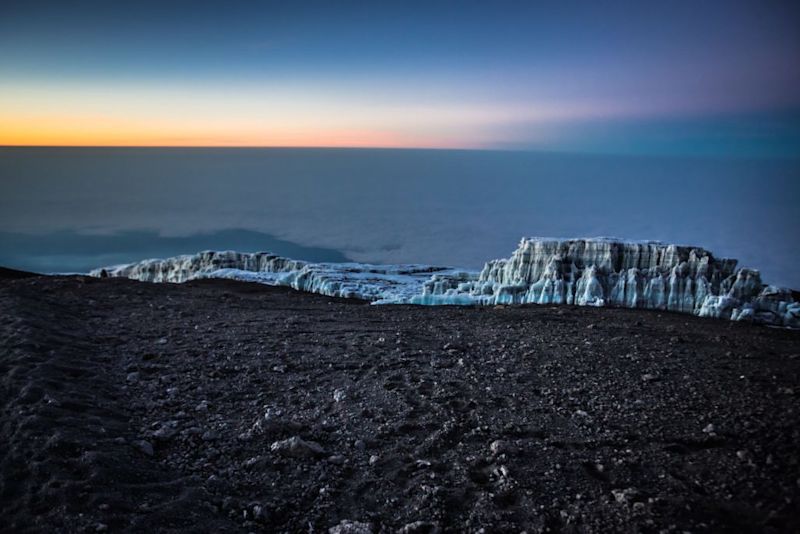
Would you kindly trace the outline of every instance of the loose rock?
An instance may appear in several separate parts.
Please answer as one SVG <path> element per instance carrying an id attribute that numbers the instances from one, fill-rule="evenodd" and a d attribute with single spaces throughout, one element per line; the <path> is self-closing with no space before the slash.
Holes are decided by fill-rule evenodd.
<path id="1" fill-rule="evenodd" d="M 338 524 L 328 529 L 329 534 L 373 534 L 372 524 L 347 520 L 343 520 Z"/>
<path id="2" fill-rule="evenodd" d="M 134 447 L 143 453 L 148 456 L 153 456 L 154 452 L 153 445 L 149 442 L 145 440 L 140 440 L 133 442 Z"/>
<path id="3" fill-rule="evenodd" d="M 305 458 L 318 456 L 324 454 L 324 448 L 318 443 L 311 441 L 306 441 L 297 436 L 294 436 L 288 439 L 272 443 L 271 447 L 271 451 L 285 456 L 299 458 Z"/>

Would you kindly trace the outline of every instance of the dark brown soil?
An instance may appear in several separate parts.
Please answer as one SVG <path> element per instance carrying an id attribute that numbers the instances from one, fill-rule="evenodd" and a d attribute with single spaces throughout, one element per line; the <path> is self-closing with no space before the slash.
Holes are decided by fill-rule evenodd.
<path id="1" fill-rule="evenodd" d="M 503 307 L 495 308 L 372 306 L 251 284 L 217 280 L 175 285 L 154 285 L 119 279 L 42 277 L 0 281 L 0 532 L 168 531 L 237 532 L 333 532 L 398 532 L 470 531 L 501 532 L 796 532 L 800 530 L 800 333 L 666 313 L 563 307 Z M 296 436 L 305 442 L 282 442 Z"/>

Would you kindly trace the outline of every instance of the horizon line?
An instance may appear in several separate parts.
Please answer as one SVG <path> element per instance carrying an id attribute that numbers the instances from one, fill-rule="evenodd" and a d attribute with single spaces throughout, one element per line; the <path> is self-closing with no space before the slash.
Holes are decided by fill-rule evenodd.
<path id="1" fill-rule="evenodd" d="M 0 149 L 168 149 L 205 149 L 262 150 L 328 150 L 332 151 L 357 150 L 384 151 L 493 152 L 524 154 L 563 155 L 598 157 L 626 157 L 652 159 L 672 158 L 726 160 L 726 159 L 800 161 L 800 155 L 754 154 L 727 154 L 713 153 L 705 154 L 691 153 L 687 154 L 677 153 L 642 152 L 623 152 L 595 150 L 571 150 L 547 148 L 461 147 L 389 146 L 373 146 L 305 145 L 122 145 L 75 145 L 59 144 L 55 145 L 11 144 L 0 144 Z"/>
<path id="2" fill-rule="evenodd" d="M 149 144 L 100 144 L 96 145 L 88 144 L 0 144 L 0 148 L 202 148 L 206 149 L 211 148 L 263 149 L 346 149 L 383 150 L 449 150 L 472 151 L 531 151 L 527 149 L 501 148 L 457 147 L 396 146 L 354 145 L 350 146 L 332 145 L 224 145 L 212 144 L 206 145 L 184 144 L 165 145 Z"/>

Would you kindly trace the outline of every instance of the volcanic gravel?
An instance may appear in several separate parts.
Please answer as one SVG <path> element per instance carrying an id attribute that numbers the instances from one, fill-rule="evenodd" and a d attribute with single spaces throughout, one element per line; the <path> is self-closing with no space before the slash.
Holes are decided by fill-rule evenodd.
<path id="1" fill-rule="evenodd" d="M 634 310 L 540 306 L 484 307 L 377 306 L 240 282 L 208 280 L 178 285 L 80 277 L 39 277 L 0 280 L 0 532 L 10 532 L 383 532 L 800 532 L 800 332 L 682 315 Z"/>

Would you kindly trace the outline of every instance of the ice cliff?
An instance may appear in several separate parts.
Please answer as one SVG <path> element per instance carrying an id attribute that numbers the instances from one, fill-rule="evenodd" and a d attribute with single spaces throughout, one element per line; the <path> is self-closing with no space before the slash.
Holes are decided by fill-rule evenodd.
<path id="1" fill-rule="evenodd" d="M 800 306 L 790 290 L 763 285 L 758 271 L 750 269 L 736 269 L 737 260 L 716 258 L 708 251 L 698 247 L 672 245 L 655 242 L 634 242 L 610 238 L 572 239 L 524 238 L 510 258 L 490 261 L 477 276 L 457 278 L 435 274 L 424 285 L 422 294 L 411 299 L 413 303 L 428 304 L 473 302 L 479 304 L 563 304 L 658 309 L 736 320 L 747 320 L 787 326 L 800 326 Z"/>
<path id="2" fill-rule="evenodd" d="M 480 273 L 425 265 L 374 265 L 355 263 L 311 263 L 283 258 L 269 253 L 208 252 L 162 260 L 152 260 L 93 271 L 94 275 L 122 276 L 152 282 L 179 282 L 202 277 L 222 277 L 256 281 L 334 296 L 366 299 L 375 303 L 448 304 L 556 304 L 621 307 L 666 310 L 734 320 L 746 320 L 784 326 L 800 327 L 800 303 L 792 291 L 763 284 L 757 270 L 736 268 L 736 260 L 715 258 L 709 251 L 696 247 L 605 238 L 575 239 L 524 238 L 510 258 L 488 261 Z"/>
<path id="3" fill-rule="evenodd" d="M 205 251 L 192 255 L 184 255 L 166 259 L 151 259 L 136 263 L 93 270 L 90 275 L 97 276 L 126 277 L 142 281 L 179 283 L 200 278 L 227 278 L 287 287 L 334 297 L 355 298 L 381 303 L 409 302 L 412 297 L 421 293 L 425 283 L 434 272 L 446 276 L 458 276 L 458 272 L 452 269 L 427 265 L 406 264 L 398 265 L 375 265 L 360 263 L 314 263 L 289 259 L 266 252 L 244 253 L 229 251 Z"/>

